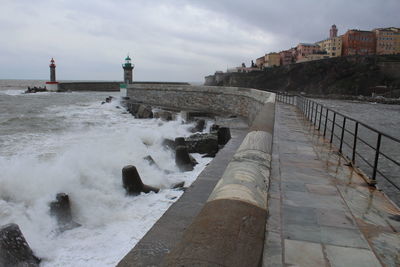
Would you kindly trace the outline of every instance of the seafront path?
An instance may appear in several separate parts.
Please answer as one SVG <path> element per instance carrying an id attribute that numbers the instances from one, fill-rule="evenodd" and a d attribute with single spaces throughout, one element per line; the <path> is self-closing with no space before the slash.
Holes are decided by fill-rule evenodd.
<path id="1" fill-rule="evenodd" d="M 135 266 L 289 266 L 400 266 L 400 210 L 381 191 L 369 186 L 339 154 L 337 148 L 321 135 L 296 106 L 282 103 L 267 93 L 252 89 L 213 87 L 147 85 L 143 88 L 134 84 L 128 90 L 128 96 L 137 101 L 155 105 L 169 104 L 184 108 L 185 103 L 190 100 L 190 105 L 239 116 L 226 124 L 231 130 L 232 138 L 185 192 L 165 213 L 126 256 L 119 262 L 118 267 Z M 237 209 L 250 202 L 233 202 L 219 210 L 212 207 L 218 201 L 208 197 L 218 186 L 221 177 L 242 180 L 250 197 L 263 193 L 263 216 L 256 217 L 250 212 L 240 216 L 247 209 Z M 251 146 L 250 161 L 263 159 L 254 153 L 266 150 L 271 155 L 270 143 L 273 142 L 272 150 L 271 172 L 268 164 L 271 158 L 264 154 L 267 160 L 260 165 L 252 165 L 241 159 L 243 143 Z M 267 183 L 248 183 L 247 177 L 258 173 L 263 174 L 252 181 L 258 181 L 264 177 Z M 256 136 L 262 132 L 265 137 L 255 142 L 249 142 L 248 136 Z M 233 173 L 231 162 L 242 164 L 242 169 Z M 251 127 L 239 120 L 240 116 L 251 118 Z M 204 210 L 215 212 L 205 216 Z M 254 170 L 248 166 L 256 166 Z"/>
<path id="2" fill-rule="evenodd" d="M 400 266 L 400 211 L 383 193 L 368 186 L 365 182 L 352 168 L 347 166 L 345 160 L 337 153 L 337 149 L 321 136 L 295 106 L 277 102 L 276 107 L 271 176 L 268 207 L 269 214 L 267 219 L 263 261 L 263 266 L 363 266 Z"/>

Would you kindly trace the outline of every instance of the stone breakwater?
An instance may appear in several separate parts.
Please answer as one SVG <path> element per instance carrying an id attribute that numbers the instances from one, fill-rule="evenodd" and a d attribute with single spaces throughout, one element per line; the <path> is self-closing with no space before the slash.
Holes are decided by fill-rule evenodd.
<path id="1" fill-rule="evenodd" d="M 154 258 L 159 259 L 158 265 L 173 266 L 213 265 L 220 266 L 257 266 L 261 263 L 267 212 L 267 197 L 269 185 L 271 154 L 274 122 L 275 98 L 274 94 L 253 89 L 229 87 L 163 85 L 158 84 L 129 85 L 126 94 L 129 102 L 140 103 L 174 109 L 183 109 L 211 113 L 219 115 L 234 115 L 246 118 L 249 126 L 247 134 L 242 143 L 233 156 L 214 189 L 208 192 L 209 197 L 195 217 L 187 219 L 189 226 L 182 229 L 183 233 L 181 238 L 175 238 L 169 248 L 158 249 L 165 234 L 155 234 L 153 240 L 148 240 L 138 248 L 134 248 L 117 266 L 139 266 L 155 264 Z M 192 194 L 192 201 L 197 201 L 205 192 L 200 188 L 190 188 L 183 194 Z M 179 203 L 174 207 L 181 218 L 191 212 L 187 209 L 179 207 Z M 217 166 L 211 164 L 204 172 L 212 174 Z M 155 232 L 163 231 L 167 232 L 170 228 L 160 225 Z M 184 224 L 180 221 L 175 223 L 179 225 Z"/>
<path id="2" fill-rule="evenodd" d="M 235 87 L 198 86 L 161 84 L 130 84 L 128 88 L 126 95 L 132 101 L 138 103 L 143 103 L 154 106 L 158 106 L 181 110 L 198 111 L 211 113 L 228 116 L 231 115 L 241 116 L 247 118 L 249 125 L 253 121 L 261 110 L 268 102 L 273 104 L 271 93 L 254 89 Z"/>

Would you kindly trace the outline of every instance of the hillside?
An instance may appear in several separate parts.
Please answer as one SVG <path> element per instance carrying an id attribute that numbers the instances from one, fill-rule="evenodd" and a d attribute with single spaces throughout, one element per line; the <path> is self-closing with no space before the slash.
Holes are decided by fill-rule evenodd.
<path id="1" fill-rule="evenodd" d="M 206 77 L 205 85 L 233 86 L 283 91 L 302 92 L 319 95 L 334 94 L 357 95 L 371 95 L 372 87 L 379 86 L 386 86 L 392 89 L 400 89 L 400 55 L 387 55 L 385 56 L 362 56 L 340 57 L 270 68 L 264 71 L 260 71 L 247 73 L 218 73 Z"/>

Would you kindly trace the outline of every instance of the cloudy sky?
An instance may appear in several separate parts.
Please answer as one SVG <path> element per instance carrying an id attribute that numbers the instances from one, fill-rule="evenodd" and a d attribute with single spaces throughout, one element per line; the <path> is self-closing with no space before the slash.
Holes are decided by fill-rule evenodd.
<path id="1" fill-rule="evenodd" d="M 121 64 L 128 52 L 132 58 L 135 65 L 135 80 L 146 81 L 203 81 L 203 77 L 220 70 L 246 63 L 266 53 L 290 48 L 300 42 L 315 42 L 328 37 L 330 25 L 336 24 L 340 34 L 351 28 L 368 30 L 378 27 L 395 26 L 400 27 L 399 11 L 400 7 L 400 0 L 33 0 L 0 0 L 0 79 L 47 79 L 49 75 L 48 64 L 51 57 L 55 58 L 57 65 L 57 78 L 61 80 L 122 80 L 122 71 Z"/>

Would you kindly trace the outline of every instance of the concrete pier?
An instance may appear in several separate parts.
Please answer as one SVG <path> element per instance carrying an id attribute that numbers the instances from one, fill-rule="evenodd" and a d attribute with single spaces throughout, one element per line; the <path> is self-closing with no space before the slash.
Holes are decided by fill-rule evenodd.
<path id="1" fill-rule="evenodd" d="M 400 266 L 400 232 L 399 209 L 389 201 L 383 193 L 367 186 L 364 180 L 349 167 L 345 165 L 345 161 L 338 155 L 337 150 L 321 137 L 318 133 L 295 107 L 290 105 L 277 103 L 273 149 L 271 182 L 269 193 L 269 216 L 266 223 L 266 232 L 264 249 L 263 266 L 361 266 Z"/>
<path id="2" fill-rule="evenodd" d="M 232 127 L 232 138 L 211 163 L 200 175 L 196 181 L 163 216 L 144 237 L 121 261 L 117 266 L 308 266 L 400 266 L 400 210 L 380 191 L 368 185 L 346 162 L 338 153 L 337 149 L 320 135 L 295 106 L 274 102 L 274 97 L 258 90 L 242 88 L 149 85 L 145 88 L 133 85 L 126 93 L 134 101 L 169 107 L 190 107 L 200 110 L 207 110 L 219 114 L 234 114 L 246 118 L 250 127 Z M 273 139 L 272 160 L 270 145 Z"/>

